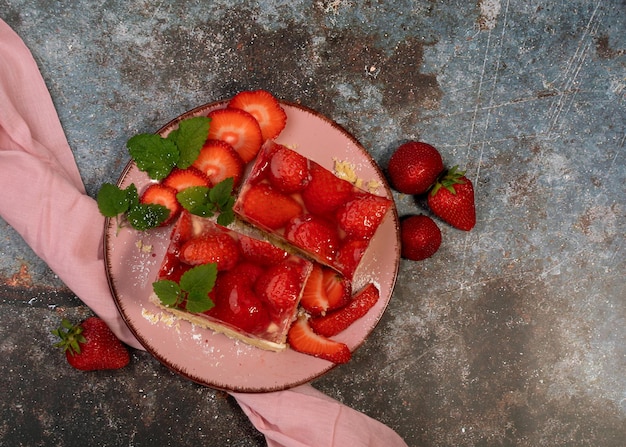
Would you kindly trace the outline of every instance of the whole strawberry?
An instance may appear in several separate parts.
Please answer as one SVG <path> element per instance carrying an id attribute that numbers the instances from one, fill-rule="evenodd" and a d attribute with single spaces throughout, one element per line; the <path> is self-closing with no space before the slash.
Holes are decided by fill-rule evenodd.
<path id="1" fill-rule="evenodd" d="M 401 251 L 402 257 L 411 260 L 418 261 L 426 259 L 432 256 L 440 247 L 442 240 L 441 232 L 438 226 L 430 217 L 423 215 L 412 215 L 401 221 Z"/>
<path id="2" fill-rule="evenodd" d="M 474 197 L 474 191 L 472 183 L 465 175 L 465 171 L 458 171 L 458 166 L 455 166 L 439 178 L 428 195 L 427 202 L 429 207 L 433 213 L 444 221 L 456 228 L 467 231 L 471 230 L 475 225 L 476 221 L 476 217 Z"/>
<path id="3" fill-rule="evenodd" d="M 392 185 L 397 191 L 407 194 L 424 194 L 435 182 L 444 169 L 442 158 L 436 148 L 428 144 L 421 142 L 410 141 L 399 146 L 391 157 L 388 166 L 388 174 Z"/>
<path id="4" fill-rule="evenodd" d="M 130 355 L 128 350 L 114 334 L 103 320 L 97 317 L 90 317 L 77 325 L 73 325 L 68 319 L 63 319 L 60 328 L 51 332 L 62 340 L 54 345 L 61 348 L 65 351 L 67 360 L 74 368 L 85 371 L 114 369 L 118 369 L 127 365 L 130 360 Z"/>

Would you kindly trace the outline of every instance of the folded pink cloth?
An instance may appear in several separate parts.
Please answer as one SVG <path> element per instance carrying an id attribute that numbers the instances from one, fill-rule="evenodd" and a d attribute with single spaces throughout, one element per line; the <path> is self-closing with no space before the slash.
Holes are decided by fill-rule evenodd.
<path id="1" fill-rule="evenodd" d="M 8 25 L 0 19 L 0 191 L 0 216 L 18 231 L 32 249 L 91 310 L 105 320 L 118 337 L 130 346 L 143 349 L 128 329 L 117 310 L 111 295 L 105 273 L 102 248 L 104 221 L 94 200 L 86 194 L 78 169 L 48 91 L 30 51 Z M 309 385 L 304 385 L 286 391 L 258 394 L 232 393 L 257 429 L 263 433 L 270 447 L 325 446 L 406 446 L 403 440 L 387 426 L 330 398 Z"/>

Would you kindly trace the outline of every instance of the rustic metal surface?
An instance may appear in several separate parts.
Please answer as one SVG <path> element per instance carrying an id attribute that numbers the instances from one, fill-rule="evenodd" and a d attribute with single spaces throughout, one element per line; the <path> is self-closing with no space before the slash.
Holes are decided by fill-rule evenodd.
<path id="1" fill-rule="evenodd" d="M 380 325 L 352 361 L 314 383 L 315 387 L 394 428 L 412 446 L 623 446 L 626 442 L 626 218 L 626 133 L 626 4 L 623 0 L 557 2 L 516 0 L 359 2 L 350 0 L 241 2 L 236 0 L 155 2 L 108 0 L 42 1 L 0 0 L 0 15 L 26 42 L 38 63 L 50 91 L 89 193 L 94 195 L 102 181 L 115 181 L 127 161 L 124 142 L 136 132 L 150 132 L 189 108 L 259 86 L 286 100 L 300 102 L 333 118 L 353 133 L 383 167 L 395 147 L 406 139 L 421 139 L 439 147 L 446 163 L 462 165 L 476 184 L 478 224 L 469 234 L 441 225 L 444 243 L 435 257 L 419 263 L 403 261 L 393 299 Z M 132 364 L 122 371 L 85 374 L 71 369 L 53 348 L 51 331 L 63 315 L 76 319 L 89 313 L 7 224 L 0 220 L 0 372 L 2 379 L 0 446 L 197 445 L 264 446 L 264 440 L 229 396 L 181 379 L 142 352 L 133 351 Z M 421 201 L 397 194 L 400 215 L 423 212 Z"/>

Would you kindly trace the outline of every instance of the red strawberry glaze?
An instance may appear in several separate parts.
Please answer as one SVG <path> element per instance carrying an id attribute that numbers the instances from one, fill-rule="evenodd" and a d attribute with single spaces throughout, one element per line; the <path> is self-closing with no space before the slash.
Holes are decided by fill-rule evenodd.
<path id="1" fill-rule="evenodd" d="M 296 247 L 313 259 L 339 271 L 350 280 L 370 242 L 392 205 L 391 199 L 369 193 L 340 178 L 314 161 L 306 158 L 283 145 L 268 140 L 259 152 L 257 159 L 243 185 L 234 207 L 235 213 L 250 223 Z M 283 184 L 298 185 L 285 188 Z"/>
<path id="2" fill-rule="evenodd" d="M 157 279 L 168 279 L 178 282 L 183 273 L 193 267 L 199 259 L 206 255 L 205 261 L 218 263 L 218 274 L 215 285 L 209 296 L 216 306 L 203 314 L 192 314 L 195 320 L 199 318 L 211 323 L 213 328 L 220 325 L 241 334 L 243 340 L 250 339 L 266 341 L 275 349 L 285 345 L 288 330 L 295 318 L 302 291 L 312 268 L 312 262 L 284 251 L 267 243 L 221 226 L 208 219 L 195 216 L 183 211 L 172 231 L 169 246 L 160 268 Z M 186 252 L 197 242 L 191 256 Z M 209 245 L 212 241 L 216 242 L 215 246 Z"/>

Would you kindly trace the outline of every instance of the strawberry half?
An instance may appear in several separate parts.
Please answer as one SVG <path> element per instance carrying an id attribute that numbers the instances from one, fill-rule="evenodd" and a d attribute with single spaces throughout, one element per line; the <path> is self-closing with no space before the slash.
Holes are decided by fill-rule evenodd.
<path id="1" fill-rule="evenodd" d="M 300 315 L 291 327 L 288 333 L 288 341 L 290 346 L 293 350 L 320 358 L 338 364 L 347 363 L 351 357 L 351 352 L 346 344 L 329 339 L 314 332 L 309 324 L 307 317 Z"/>
<path id="2" fill-rule="evenodd" d="M 208 177 L 201 171 L 193 167 L 190 167 L 186 169 L 175 168 L 162 182 L 163 185 L 168 186 L 179 192 L 187 188 L 194 186 L 200 186 L 211 187 L 212 185 Z"/>
<path id="3" fill-rule="evenodd" d="M 329 337 L 336 335 L 346 329 L 356 321 L 364 316 L 376 303 L 379 299 L 379 291 L 374 284 L 369 283 L 355 295 L 347 306 L 323 316 L 315 317 L 310 320 L 310 326 L 316 333 L 322 336 Z"/>
<path id="4" fill-rule="evenodd" d="M 252 263 L 265 266 L 270 265 L 277 264 L 287 258 L 289 254 L 285 251 L 267 242 L 241 235 L 239 238 L 239 243 L 242 255 L 247 260 Z"/>
<path id="5" fill-rule="evenodd" d="M 468 178 L 464 176 L 464 171 L 459 172 L 457 166 L 454 166 L 439 179 L 428 195 L 427 202 L 429 207 L 434 214 L 449 224 L 456 228 L 466 231 L 472 230 L 476 223 L 476 215 L 474 197 L 474 191 L 472 183 Z"/>
<path id="6" fill-rule="evenodd" d="M 350 198 L 353 190 L 353 185 L 348 182 L 337 177 L 321 166 L 315 163 L 311 163 L 310 170 L 310 179 L 308 183 L 301 193 L 304 203 L 309 212 L 316 214 L 326 214 L 331 213 Z"/>
<path id="7" fill-rule="evenodd" d="M 285 238 L 295 246 L 313 253 L 322 259 L 328 261 L 333 261 L 339 246 L 339 236 L 336 229 L 323 218 L 309 214 L 310 215 L 298 216 L 290 221 L 285 229 Z"/>
<path id="8" fill-rule="evenodd" d="M 350 237 L 364 239 L 368 239 L 372 237 L 385 216 L 390 206 L 390 201 L 385 198 L 377 196 L 363 194 L 344 204 L 337 209 L 337 219 L 341 227 Z"/>
<path id="9" fill-rule="evenodd" d="M 257 279 L 254 289 L 258 296 L 268 305 L 267 307 L 279 313 L 287 309 L 292 309 L 299 297 L 300 291 L 300 275 L 293 263 L 288 262 L 284 262 L 270 267 Z"/>
<path id="10" fill-rule="evenodd" d="M 181 248 L 179 258 L 185 263 L 191 265 L 198 265 L 210 263 L 216 263 L 218 271 L 229 270 L 237 264 L 240 256 L 238 244 L 229 234 L 220 232 L 215 232 L 191 239 L 184 243 Z"/>
<path id="11" fill-rule="evenodd" d="M 313 316 L 322 315 L 329 311 L 337 309 L 347 304 L 351 296 L 351 283 L 338 273 L 331 269 L 322 265 L 315 263 L 311 273 L 305 285 L 300 303 L 303 308 Z"/>
<path id="12" fill-rule="evenodd" d="M 60 328 L 51 332 L 62 340 L 54 345 L 63 349 L 69 364 L 77 369 L 85 371 L 117 369 L 124 367 L 130 362 L 130 355 L 128 350 L 114 334 L 103 320 L 97 317 L 89 317 L 78 325 L 72 325 L 67 319 L 63 319 Z"/>
<path id="13" fill-rule="evenodd" d="M 338 269 L 344 275 L 348 278 L 352 278 L 368 246 L 368 241 L 360 239 L 346 239 L 343 243 L 338 252 L 336 257 L 335 264 Z"/>
<path id="14" fill-rule="evenodd" d="M 235 269 L 220 273 L 214 289 L 212 293 L 215 306 L 205 313 L 249 333 L 256 333 L 264 331 L 270 323 L 269 313 L 259 298 L 254 292 L 250 284 L 250 278 L 242 271 L 236 268 Z"/>
<path id="15" fill-rule="evenodd" d="M 301 214 L 302 210 L 301 205 L 290 196 L 285 195 L 272 188 L 269 184 L 263 183 L 251 186 L 246 192 L 242 207 L 246 217 L 263 226 L 272 230 L 276 230 L 283 227 L 293 218 Z"/>
<path id="16" fill-rule="evenodd" d="M 269 161 L 268 178 L 270 182 L 275 188 L 284 193 L 289 194 L 301 191 L 305 187 L 309 180 L 309 164 L 307 159 L 298 153 L 282 145 L 275 145 L 277 146 L 273 152 Z"/>
<path id="17" fill-rule="evenodd" d="M 234 188 L 237 188 L 241 182 L 245 167 L 245 163 L 237 151 L 231 145 L 224 141 L 212 139 L 206 141 L 199 154 L 192 166 L 205 174 L 213 185 L 215 185 L 228 178 L 233 178 Z"/>
<path id="18" fill-rule="evenodd" d="M 207 115 L 211 120 L 210 127 L 207 140 L 215 139 L 224 141 L 233 147 L 241 157 L 245 163 L 250 162 L 257 154 L 263 142 L 261 130 L 257 121 L 251 114 L 243 110 L 234 108 L 226 108 L 212 111 Z"/>
<path id="19" fill-rule="evenodd" d="M 177 190 L 163 184 L 155 183 L 147 187 L 140 198 L 140 202 L 144 204 L 153 204 L 165 206 L 171 212 L 166 220 L 160 224 L 162 226 L 166 226 L 175 220 L 178 216 L 182 209 L 176 197 Z"/>
<path id="20" fill-rule="evenodd" d="M 228 107 L 244 110 L 254 116 L 258 123 L 261 129 L 263 140 L 276 138 L 286 126 L 287 116 L 277 99 L 269 92 L 264 90 L 256 90 L 252 91 L 244 91 L 235 95 L 228 104 Z"/>

